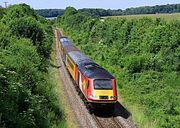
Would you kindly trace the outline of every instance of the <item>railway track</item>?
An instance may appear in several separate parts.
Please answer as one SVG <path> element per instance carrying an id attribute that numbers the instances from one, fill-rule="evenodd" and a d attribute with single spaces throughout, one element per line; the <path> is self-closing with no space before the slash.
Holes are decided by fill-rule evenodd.
<path id="1" fill-rule="evenodd" d="M 94 114 L 96 113 L 90 114 L 89 114 L 85 106 L 85 102 L 82 101 L 79 97 L 79 95 L 82 99 L 82 97 L 79 92 L 75 85 L 74 81 L 69 77 L 69 74 L 62 60 L 62 59 L 58 46 L 58 39 L 57 34 L 55 29 L 55 36 L 56 48 L 57 62 L 57 66 L 59 69 L 61 77 L 62 83 L 64 84 L 66 93 L 75 116 L 77 120 L 78 126 L 78 127 L 82 127 L 91 128 L 91 127 L 96 128 L 94 127 L 101 128 L 126 128 L 119 122 L 120 121 L 111 115 L 101 114 L 99 115 L 101 116 Z M 72 99 L 73 96 L 74 101 L 71 101 Z"/>
<path id="2" fill-rule="evenodd" d="M 112 118 L 113 122 L 120 128 L 124 128 L 124 126 L 123 125 L 118 122 L 120 121 L 116 121 L 118 120 L 113 117 Z"/>
<path id="3" fill-rule="evenodd" d="M 92 114 L 92 116 L 94 120 L 97 124 L 97 127 L 99 128 L 103 128 L 103 126 L 94 114 Z"/>
<path id="4" fill-rule="evenodd" d="M 56 44 L 56 61 L 57 67 L 59 71 L 60 77 L 62 84 L 64 87 L 64 93 L 66 96 L 73 112 L 74 114 L 75 119 L 77 124 L 77 127 L 82 128 L 86 127 L 87 128 L 97 127 L 96 126 L 96 125 L 92 119 L 92 118 L 88 112 L 86 110 L 85 106 L 84 106 L 82 101 L 79 97 L 76 90 L 75 91 L 74 85 L 71 80 L 64 64 L 59 50 L 58 43 L 58 38 L 56 30 L 54 30 L 54 34 L 55 34 L 54 40 Z"/>
<path id="5" fill-rule="evenodd" d="M 96 115 L 92 114 L 92 116 L 97 125 L 98 128 L 123 128 L 125 127 L 121 124 L 120 123 L 115 117 L 111 117 L 107 118 L 97 117 Z"/>

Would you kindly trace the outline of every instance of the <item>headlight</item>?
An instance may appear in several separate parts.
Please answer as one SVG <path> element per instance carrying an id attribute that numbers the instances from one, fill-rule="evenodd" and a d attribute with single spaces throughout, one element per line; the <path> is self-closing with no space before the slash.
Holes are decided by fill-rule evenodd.
<path id="1" fill-rule="evenodd" d="M 99 96 L 90 95 L 89 98 L 93 99 L 97 99 L 98 97 Z"/>
<path id="2" fill-rule="evenodd" d="M 117 96 L 110 96 L 110 99 L 117 98 Z"/>

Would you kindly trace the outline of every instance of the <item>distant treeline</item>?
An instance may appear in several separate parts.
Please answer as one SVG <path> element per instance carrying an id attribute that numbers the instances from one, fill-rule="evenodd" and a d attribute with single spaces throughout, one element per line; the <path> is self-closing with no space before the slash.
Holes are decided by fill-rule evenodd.
<path id="1" fill-rule="evenodd" d="M 134 8 L 128 8 L 124 10 L 119 9 L 117 10 L 113 10 L 107 9 L 109 10 L 101 9 L 79 9 L 79 11 L 80 11 L 84 14 L 90 16 L 97 17 L 106 16 L 110 16 L 127 15 L 144 14 L 148 14 L 165 13 L 175 13 L 180 12 L 180 4 L 169 4 L 165 5 L 161 5 L 151 6 L 146 6 Z"/>
<path id="2" fill-rule="evenodd" d="M 64 14 L 64 10 L 62 9 L 38 9 L 40 10 L 35 10 L 38 14 L 44 17 L 55 17 L 60 16 Z"/>
<path id="3" fill-rule="evenodd" d="M 161 5 L 151 6 L 147 6 L 132 8 L 128 8 L 124 10 L 119 9 L 115 10 L 107 9 L 109 10 L 101 9 L 89 9 L 87 8 L 77 10 L 79 11 L 85 15 L 88 16 L 96 17 L 109 16 L 127 15 L 144 14 L 148 14 L 165 13 L 175 13 L 180 12 L 180 4 L 169 4 L 165 5 Z M 41 10 L 36 10 L 37 13 L 42 16 L 47 17 L 55 17 L 60 16 L 64 14 L 64 10 L 62 9 L 39 9 Z"/>

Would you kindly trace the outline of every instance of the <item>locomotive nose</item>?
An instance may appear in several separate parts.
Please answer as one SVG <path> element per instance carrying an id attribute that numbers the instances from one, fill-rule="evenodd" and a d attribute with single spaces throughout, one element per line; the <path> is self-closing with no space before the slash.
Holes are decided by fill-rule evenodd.
<path id="1" fill-rule="evenodd" d="M 109 101 L 107 100 L 113 101 L 111 100 L 116 100 L 117 98 L 114 94 L 113 89 L 111 90 L 94 90 L 94 94 L 97 98 L 97 100 L 102 100 Z"/>
<path id="2" fill-rule="evenodd" d="M 88 97 L 92 100 L 107 102 L 109 102 L 116 101 L 117 99 L 116 92 L 116 88 L 114 86 L 114 80 L 108 79 L 94 79 L 93 82 L 93 92 L 92 94 L 94 95 L 91 95 Z"/>

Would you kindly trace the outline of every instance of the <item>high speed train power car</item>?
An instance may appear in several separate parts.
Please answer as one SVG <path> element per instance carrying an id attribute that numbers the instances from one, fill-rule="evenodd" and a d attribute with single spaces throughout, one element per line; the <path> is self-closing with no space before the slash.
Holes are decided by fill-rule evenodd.
<path id="1" fill-rule="evenodd" d="M 114 77 L 107 71 L 92 60 L 81 52 L 81 51 L 72 44 L 68 38 L 63 36 L 60 34 L 58 34 L 59 40 L 59 46 L 62 57 L 66 67 L 70 74 L 72 78 L 75 82 L 86 101 L 87 105 L 92 109 L 95 109 L 103 106 L 104 107 L 113 107 L 117 100 L 116 81 Z M 57 29 L 57 33 L 61 33 L 58 31 Z"/>

